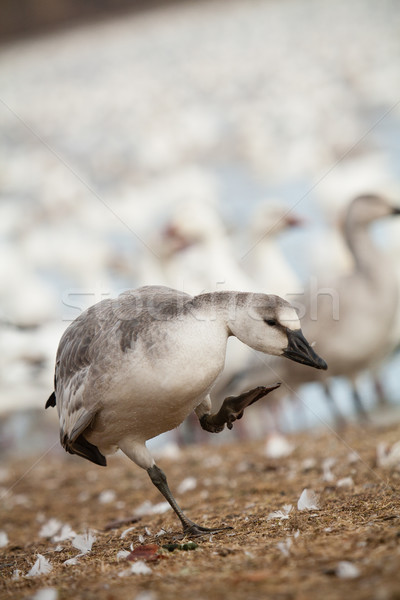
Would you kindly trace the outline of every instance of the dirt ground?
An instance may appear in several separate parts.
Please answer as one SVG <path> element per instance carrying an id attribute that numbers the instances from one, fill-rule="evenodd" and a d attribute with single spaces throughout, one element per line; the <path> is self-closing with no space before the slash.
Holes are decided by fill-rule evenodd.
<path id="1" fill-rule="evenodd" d="M 144 472 L 121 456 L 110 457 L 108 468 L 98 467 L 76 457 L 51 454 L 0 466 L 1 485 L 0 528 L 7 534 L 8 544 L 0 550 L 2 574 L 0 589 L 0 598 L 30 598 L 44 588 L 52 588 L 57 599 L 156 600 L 184 597 L 215 599 L 226 598 L 327 599 L 340 598 L 390 600 L 400 598 L 400 473 L 394 468 L 383 468 L 377 460 L 377 445 L 384 442 L 391 446 L 400 439 L 400 425 L 379 427 L 351 427 L 339 436 L 330 431 L 300 434 L 289 438 L 295 449 L 288 457 L 268 458 L 265 452 L 265 441 L 218 446 L 192 446 L 180 451 L 175 458 L 159 458 L 158 463 L 167 473 L 170 485 L 182 507 L 193 520 L 207 526 L 228 525 L 234 529 L 194 540 L 198 547 L 183 546 L 179 523 L 172 511 L 141 516 L 135 523 L 121 523 L 114 528 L 106 529 L 112 520 L 129 518 L 147 499 L 154 505 L 163 500 Z M 52 517 L 69 526 L 79 535 L 90 529 L 96 538 L 90 551 L 72 565 L 62 564 L 79 553 L 70 540 L 56 542 L 53 538 L 40 536 L 41 529 Z M 127 573 L 135 563 L 117 556 L 119 551 L 135 549 L 143 544 L 155 544 L 158 548 L 150 550 L 146 564 L 150 572 L 143 574 Z M 319 510 L 298 510 L 297 503 L 304 488 L 313 489 L 319 496 Z M 39 553 L 51 562 L 52 570 L 46 575 L 26 577 Z M 271 512 L 281 510 L 288 504 L 292 505 L 290 512 L 278 518 L 268 518 Z M 172 552 L 162 547 L 173 542 L 181 545 Z"/>

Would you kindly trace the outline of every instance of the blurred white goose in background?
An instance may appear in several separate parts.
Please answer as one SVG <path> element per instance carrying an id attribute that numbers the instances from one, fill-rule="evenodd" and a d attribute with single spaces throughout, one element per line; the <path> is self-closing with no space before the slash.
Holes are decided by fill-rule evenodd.
<path id="1" fill-rule="evenodd" d="M 397 190 L 392 190 L 392 186 L 389 182 L 393 179 L 390 166 L 381 154 L 369 154 L 348 158 L 336 165 L 334 169 L 319 182 L 316 203 L 322 214 L 325 227 L 317 231 L 309 250 L 307 257 L 310 273 L 315 274 L 318 278 L 329 272 L 330 277 L 340 276 L 352 272 L 354 268 L 354 259 L 347 243 L 344 232 L 344 226 L 345 216 L 351 199 L 362 195 L 366 189 L 373 189 L 386 190 L 389 195 L 397 194 Z M 389 229 L 395 223 L 387 223 L 386 225 Z"/>
<path id="2" fill-rule="evenodd" d="M 256 210 L 251 221 L 248 260 L 239 261 L 236 257 L 238 253 L 234 248 L 235 239 L 230 237 L 213 204 L 187 202 L 175 211 L 165 231 L 164 257 L 164 275 L 169 285 L 179 287 L 190 293 L 228 289 L 250 290 L 256 292 L 282 295 L 299 292 L 301 288 L 301 283 L 277 244 L 276 238 L 280 233 L 301 223 L 300 219 L 294 214 L 288 215 L 288 208 L 277 203 L 262 203 Z M 226 385 L 250 363 L 253 351 L 233 338 L 229 342 L 227 351 L 226 366 L 215 386 L 215 397 L 218 402 Z M 252 269 L 247 269 L 249 263 Z"/>
<path id="3" fill-rule="evenodd" d="M 4 253 L 4 260 L 0 261 L 0 280 L 2 284 L 0 288 L 0 320 L 16 324 L 21 327 L 33 327 L 58 317 L 57 294 L 53 287 L 38 275 L 39 268 L 34 268 L 29 258 L 19 248 L 12 252 L 7 251 L 7 245 L 0 242 L 0 248 Z"/>
<path id="4" fill-rule="evenodd" d="M 249 227 L 249 247 L 243 258 L 242 263 L 247 272 L 256 283 L 258 290 L 267 293 L 273 293 L 285 297 L 291 294 L 297 294 L 303 292 L 303 285 L 298 276 L 287 260 L 278 244 L 278 239 L 281 234 L 286 231 L 304 224 L 302 220 L 285 205 L 276 201 L 270 201 L 259 203 L 251 216 Z"/>
<path id="5" fill-rule="evenodd" d="M 368 230 L 371 223 L 381 218 L 400 214 L 400 208 L 394 206 L 381 196 L 366 195 L 355 198 L 349 205 L 345 221 L 345 233 L 346 241 L 354 258 L 354 269 L 352 273 L 331 280 L 328 275 L 319 282 L 319 296 L 305 295 L 305 315 L 302 321 L 305 334 L 326 358 L 329 365 L 329 373 L 310 377 L 305 369 L 293 364 L 289 370 L 281 361 L 261 362 L 259 358 L 240 385 L 252 385 L 261 380 L 266 386 L 270 380 L 281 380 L 284 388 L 291 393 L 303 384 L 315 381 L 320 381 L 327 384 L 328 378 L 345 375 L 353 384 L 354 400 L 360 411 L 360 401 L 355 383 L 357 377 L 361 372 L 372 368 L 392 351 L 392 333 L 398 307 L 398 284 L 388 257 L 374 245 Z M 285 391 L 277 391 L 283 396 Z"/>
<path id="6" fill-rule="evenodd" d="M 309 249 L 308 263 L 310 267 L 310 272 L 315 273 L 316 279 L 323 281 L 328 273 L 336 277 L 351 273 L 355 267 L 355 259 L 346 239 L 345 223 L 348 206 L 348 201 L 341 200 L 336 204 L 326 199 L 320 203 L 324 210 L 329 226 L 318 233 Z M 397 280 L 399 289 L 398 293 L 400 299 L 400 270 L 398 266 L 400 261 L 396 259 L 396 247 L 398 257 L 400 253 L 400 223 L 397 219 L 385 223 L 385 239 L 390 262 Z M 374 169 L 368 174 L 365 170 L 371 167 L 371 163 L 362 161 L 355 170 L 347 183 L 347 187 L 359 189 L 362 187 L 360 177 L 368 178 L 374 181 L 387 181 L 388 173 L 379 163 L 374 165 Z M 388 403 L 380 375 L 383 363 L 378 361 L 375 365 L 370 367 L 369 371 L 372 378 L 378 404 L 384 406 Z M 388 356 L 400 342 L 400 301 L 397 310 L 397 316 L 391 331 L 391 341 L 388 345 Z M 358 403 L 358 410 L 361 416 L 365 416 L 362 405 Z M 353 390 L 354 397 L 358 397 L 357 390 Z M 383 187 L 389 188 L 394 187 L 387 184 Z"/>
<path id="7" fill-rule="evenodd" d="M 325 277 L 328 272 L 331 277 L 338 277 L 352 272 L 354 268 L 354 259 L 345 239 L 343 229 L 343 223 L 338 217 L 333 219 L 328 219 L 323 228 L 314 235 L 312 244 L 310 244 L 307 250 L 307 263 L 309 272 L 318 280 Z"/>
<path id="8" fill-rule="evenodd" d="M 178 287 L 188 293 L 197 294 L 204 291 L 229 290 L 254 290 L 254 283 L 239 266 L 234 255 L 232 244 L 225 227 L 215 207 L 207 203 L 192 202 L 188 201 L 178 206 L 169 220 L 164 232 L 165 257 L 164 268 L 166 277 L 170 284 Z"/>
<path id="9" fill-rule="evenodd" d="M 256 286 L 240 267 L 234 255 L 231 239 L 218 212 L 215 202 L 201 202 L 195 199 L 176 205 L 163 230 L 161 236 L 154 245 L 158 250 L 161 260 L 157 265 L 162 267 L 161 281 L 167 285 L 181 289 L 187 293 L 194 294 L 224 290 L 248 290 L 253 291 Z M 248 363 L 251 351 L 248 347 L 242 344 L 235 338 L 230 338 L 227 347 L 225 367 L 222 377 L 217 383 L 215 397 L 219 399 L 220 386 L 225 387 L 225 380 L 229 380 Z M 179 433 L 186 441 L 204 437 L 190 415 L 189 419 Z M 238 427 L 239 434 L 242 428 Z"/>
<path id="10" fill-rule="evenodd" d="M 246 246 L 239 262 L 252 280 L 252 291 L 276 294 L 290 301 L 295 299 L 297 294 L 303 292 L 303 285 L 299 277 L 289 263 L 279 245 L 279 236 L 297 227 L 305 225 L 303 220 L 283 203 L 275 200 L 259 203 L 251 214 L 246 239 Z M 254 351 L 244 345 L 238 345 L 236 340 L 232 339 L 228 348 L 227 357 L 228 368 L 222 373 L 215 386 L 214 394 L 217 399 L 221 400 L 227 389 L 235 381 L 236 376 L 240 381 L 241 374 L 254 363 Z M 254 438 L 260 428 L 259 417 L 256 410 L 248 414 L 248 420 L 236 429 L 243 437 L 247 437 L 246 429 Z M 275 401 L 271 401 L 267 409 L 274 409 Z"/>

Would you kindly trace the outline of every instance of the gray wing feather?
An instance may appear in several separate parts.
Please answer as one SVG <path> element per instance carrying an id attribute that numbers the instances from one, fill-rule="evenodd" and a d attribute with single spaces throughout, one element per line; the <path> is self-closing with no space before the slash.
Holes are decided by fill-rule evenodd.
<path id="1" fill-rule="evenodd" d="M 149 331 L 156 324 L 158 330 L 160 321 L 175 318 L 193 298 L 188 294 L 160 286 L 148 286 L 135 290 L 130 290 L 121 294 L 116 300 L 104 300 L 91 307 L 79 316 L 67 329 L 62 336 L 57 352 L 55 376 L 55 393 L 60 422 L 61 443 L 69 452 L 73 443 L 77 441 L 94 420 L 100 407 L 99 402 L 91 393 L 91 383 L 95 376 L 106 369 L 105 364 L 119 364 L 120 355 L 131 350 L 138 337 L 150 335 Z"/>

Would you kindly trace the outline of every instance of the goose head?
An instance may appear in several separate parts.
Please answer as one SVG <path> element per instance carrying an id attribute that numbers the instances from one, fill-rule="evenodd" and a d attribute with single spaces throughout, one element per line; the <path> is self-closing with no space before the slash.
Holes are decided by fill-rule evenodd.
<path id="1" fill-rule="evenodd" d="M 229 332 L 247 345 L 258 351 L 277 356 L 283 356 L 293 361 L 319 369 L 327 370 L 327 364 L 322 358 L 318 356 L 302 333 L 300 322 L 296 311 L 292 305 L 278 296 L 261 294 L 243 294 L 237 303 L 234 317 L 228 321 Z"/>
<path id="2" fill-rule="evenodd" d="M 363 227 L 367 226 L 374 221 L 388 216 L 400 214 L 400 208 L 393 205 L 385 198 L 381 196 L 370 194 L 366 194 L 355 198 L 350 204 L 347 212 L 346 221 L 346 226 L 355 227 L 359 226 Z"/>
<path id="3" fill-rule="evenodd" d="M 264 237 L 268 239 L 276 237 L 281 233 L 288 229 L 304 225 L 304 220 L 291 211 L 289 207 L 277 201 L 269 201 L 271 202 L 259 204 L 256 208 L 251 219 L 250 226 L 251 231 L 254 238 L 259 238 Z"/>
<path id="4" fill-rule="evenodd" d="M 165 244 L 172 254 L 180 251 L 192 246 L 204 246 L 216 240 L 225 238 L 226 234 L 221 220 L 215 209 L 207 204 L 202 204 L 190 202 L 182 206 L 171 216 L 163 232 L 164 240 Z"/>

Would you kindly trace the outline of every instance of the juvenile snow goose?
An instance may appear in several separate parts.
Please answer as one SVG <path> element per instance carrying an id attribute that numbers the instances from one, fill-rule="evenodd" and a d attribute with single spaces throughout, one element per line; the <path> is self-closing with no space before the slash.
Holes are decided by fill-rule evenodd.
<path id="1" fill-rule="evenodd" d="M 217 413 L 211 414 L 210 388 L 223 368 L 228 337 L 233 335 L 256 350 L 275 355 L 281 355 L 320 369 L 326 369 L 326 363 L 315 353 L 302 334 L 297 314 L 291 305 L 279 297 L 260 294 L 233 292 L 216 292 L 193 297 L 185 293 L 163 286 L 147 286 L 123 293 L 117 299 L 101 301 L 80 315 L 67 329 L 61 339 L 57 353 L 55 373 L 55 389 L 45 406 L 57 406 L 60 422 L 60 442 L 67 452 L 79 455 L 99 465 L 106 465 L 106 456 L 119 448 L 132 460 L 147 471 L 153 483 L 164 496 L 178 516 L 186 534 L 197 535 L 222 529 L 208 529 L 195 524 L 185 516 L 172 495 L 163 472 L 155 463 L 146 446 L 147 440 L 176 427 L 194 410 L 203 429 L 217 433 L 242 416 L 245 408 L 280 385 L 256 388 L 239 396 L 226 399 Z"/>

